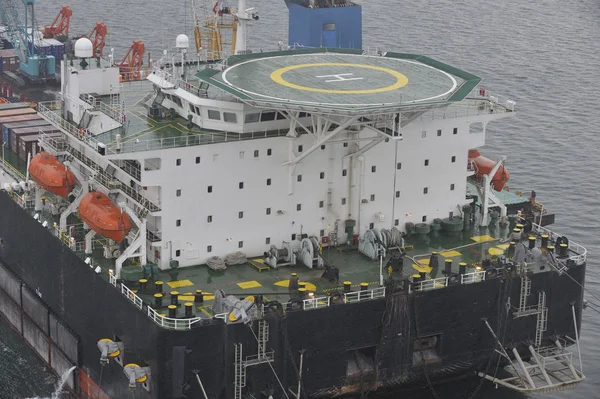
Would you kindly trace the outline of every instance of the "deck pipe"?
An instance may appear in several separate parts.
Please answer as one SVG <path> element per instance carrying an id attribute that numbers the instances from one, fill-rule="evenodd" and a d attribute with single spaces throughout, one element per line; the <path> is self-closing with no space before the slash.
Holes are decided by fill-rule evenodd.
<path id="1" fill-rule="evenodd" d="M 155 309 L 161 308 L 162 306 L 162 302 L 163 294 L 161 293 L 155 293 L 154 295 L 154 299 Z"/>
<path id="2" fill-rule="evenodd" d="M 193 316 L 193 303 L 189 302 L 186 302 L 184 306 L 185 306 L 185 317 L 188 318 L 192 318 Z"/>
<path id="3" fill-rule="evenodd" d="M 343 284 L 344 288 L 344 292 L 347 293 L 351 292 L 351 287 L 352 283 L 349 281 L 344 281 Z"/>
<path id="4" fill-rule="evenodd" d="M 139 284 L 139 290 L 142 294 L 146 292 L 147 284 L 148 280 L 143 278 L 138 280 Z"/>
<path id="5" fill-rule="evenodd" d="M 536 241 L 536 237 L 534 236 L 529 236 L 528 241 L 529 239 L 529 248 L 530 250 L 534 248 L 535 248 Z"/>
<path id="6" fill-rule="evenodd" d="M 547 249 L 549 253 L 553 253 L 555 248 L 554 246 L 550 245 L 547 248 Z"/>
<path id="7" fill-rule="evenodd" d="M 170 305 L 169 304 L 168 309 L 169 318 L 176 318 L 177 305 Z"/>
<path id="8" fill-rule="evenodd" d="M 568 244 L 566 243 L 563 243 L 559 244 L 559 257 L 568 257 Z"/>
<path id="9" fill-rule="evenodd" d="M 446 259 L 445 262 L 445 268 L 444 272 L 446 275 L 450 275 L 452 272 L 452 260 L 450 259 Z"/>
<path id="10" fill-rule="evenodd" d="M 197 289 L 194 296 L 194 302 L 202 304 L 203 302 L 203 294 L 202 290 L 198 289 Z"/>
<path id="11" fill-rule="evenodd" d="M 549 235 L 547 234 L 542 234 L 541 237 L 541 247 L 543 248 L 547 248 L 549 239 Z"/>
<path id="12" fill-rule="evenodd" d="M 162 293 L 163 291 L 163 282 L 161 281 L 156 281 L 155 284 L 155 292 L 158 293 Z"/>
<path id="13" fill-rule="evenodd" d="M 177 306 L 178 304 L 178 300 L 179 292 L 177 291 L 172 291 L 170 294 L 170 299 L 171 305 L 173 305 Z"/>
<path id="14" fill-rule="evenodd" d="M 462 274 L 466 274 L 467 263 L 465 262 L 460 262 L 459 265 L 459 274 L 464 275 Z"/>
<path id="15" fill-rule="evenodd" d="M 509 244 L 508 250 L 507 253 L 508 258 L 513 258 L 515 253 L 516 247 L 516 243 L 515 241 L 511 241 Z"/>
<path id="16" fill-rule="evenodd" d="M 368 287 L 369 284 L 366 282 L 361 282 L 360 285 L 360 290 L 363 291 L 367 291 Z"/>
<path id="17" fill-rule="evenodd" d="M 305 299 L 307 296 L 307 292 L 306 288 L 302 287 L 298 289 L 300 299 Z"/>
<path id="18" fill-rule="evenodd" d="M 419 272 L 420 277 L 420 281 L 424 281 L 426 278 L 426 272 Z"/>

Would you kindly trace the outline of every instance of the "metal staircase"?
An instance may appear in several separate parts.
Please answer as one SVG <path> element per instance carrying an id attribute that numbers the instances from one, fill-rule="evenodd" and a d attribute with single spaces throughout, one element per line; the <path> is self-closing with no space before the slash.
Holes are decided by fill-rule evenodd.
<path id="1" fill-rule="evenodd" d="M 235 362 L 234 366 L 235 370 L 234 381 L 234 399 L 242 399 L 242 388 L 246 386 L 246 367 L 245 363 L 242 359 L 243 353 L 243 347 L 241 343 L 237 344 L 234 344 L 235 350 Z"/>
<path id="2" fill-rule="evenodd" d="M 536 327 L 536 331 L 535 346 L 538 347 L 541 345 L 543 334 L 547 329 L 547 319 L 548 309 L 546 306 L 546 295 L 544 291 L 540 291 L 538 295 L 538 307 Z"/>

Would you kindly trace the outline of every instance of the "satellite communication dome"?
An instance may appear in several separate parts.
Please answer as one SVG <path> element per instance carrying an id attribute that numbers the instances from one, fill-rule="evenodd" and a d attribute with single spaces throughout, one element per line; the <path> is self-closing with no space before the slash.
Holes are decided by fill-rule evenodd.
<path id="1" fill-rule="evenodd" d="M 181 34 L 177 36 L 176 41 L 176 48 L 188 48 L 189 46 L 189 38 L 185 34 Z"/>
<path id="2" fill-rule="evenodd" d="M 87 38 L 81 38 L 76 41 L 74 48 L 75 56 L 79 58 L 90 58 L 94 57 L 93 50 L 93 45 L 91 41 Z"/>

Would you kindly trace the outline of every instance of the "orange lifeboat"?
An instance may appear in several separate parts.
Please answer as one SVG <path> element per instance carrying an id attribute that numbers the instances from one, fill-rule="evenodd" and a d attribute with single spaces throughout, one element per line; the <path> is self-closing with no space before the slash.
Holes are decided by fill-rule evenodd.
<path id="1" fill-rule="evenodd" d="M 98 192 L 90 192 L 83 197 L 79 205 L 78 210 L 81 219 L 93 230 L 103 236 L 120 243 L 125 238 L 132 226 L 129 216 L 116 206 L 105 194 Z"/>
<path id="2" fill-rule="evenodd" d="M 477 149 L 470 149 L 468 155 L 469 161 L 473 163 L 477 178 L 483 178 L 483 175 L 489 174 L 494 167 L 496 162 L 481 155 Z M 507 169 L 502 164 L 498 169 L 492 179 L 491 182 L 495 190 L 500 191 L 502 190 L 509 179 L 509 174 Z"/>
<path id="3" fill-rule="evenodd" d="M 73 189 L 75 185 L 76 180 L 73 172 L 69 170 L 50 153 L 42 152 L 35 155 L 31 160 L 28 170 L 33 180 L 46 190 L 61 197 L 66 198 Z"/>

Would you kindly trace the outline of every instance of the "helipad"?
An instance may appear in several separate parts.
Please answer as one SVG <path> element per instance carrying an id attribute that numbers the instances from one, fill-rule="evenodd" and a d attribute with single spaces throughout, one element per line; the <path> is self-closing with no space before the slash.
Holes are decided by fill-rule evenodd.
<path id="1" fill-rule="evenodd" d="M 237 96 L 247 102 L 269 104 L 276 103 L 296 107 L 360 110 L 376 108 L 394 108 L 460 101 L 479 83 L 480 78 L 426 57 L 408 54 L 388 53 L 382 56 L 371 56 L 337 50 L 318 49 L 307 51 L 293 51 L 257 54 L 231 57 L 228 61 L 230 66 L 223 71 L 207 70 L 198 73 L 198 77 Z"/>

